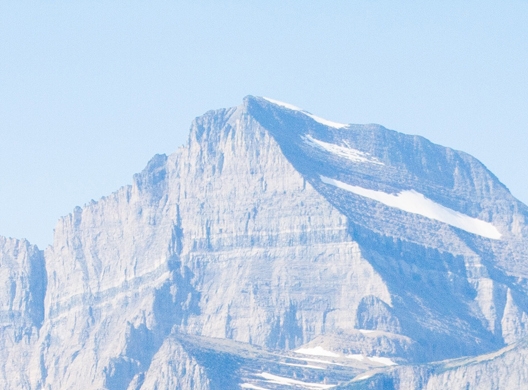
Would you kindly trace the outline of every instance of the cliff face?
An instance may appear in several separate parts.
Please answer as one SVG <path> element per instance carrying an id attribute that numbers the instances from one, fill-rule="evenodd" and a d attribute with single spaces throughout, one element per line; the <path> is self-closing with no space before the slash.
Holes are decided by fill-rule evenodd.
<path id="1" fill-rule="evenodd" d="M 43 253 L 23 242 L 4 240 L 0 252 L 0 281 L 10 286 L 0 298 L 3 328 L 0 340 L 14 365 L 0 377 L 7 388 L 72 389 L 82 382 L 86 388 L 130 389 L 173 388 L 279 388 L 290 380 L 324 387 L 348 381 L 362 371 L 385 364 L 420 363 L 487 353 L 526 337 L 528 324 L 526 246 L 528 210 L 480 163 L 469 155 L 373 125 L 339 125 L 267 99 L 247 97 L 239 107 L 209 112 L 193 121 L 188 144 L 170 156 L 155 156 L 129 187 L 76 210 L 57 224 L 53 245 Z M 310 363 L 309 354 L 331 357 Z M 266 350 L 283 351 L 271 357 Z M 6 372 L 13 369 L 17 383 Z"/>
<path id="2" fill-rule="evenodd" d="M 26 370 L 31 356 L 35 349 L 39 335 L 39 331 L 44 320 L 44 297 L 46 289 L 46 277 L 44 257 L 41 251 L 24 240 L 8 239 L 0 237 L 0 359 L 2 363 L 0 369 L 0 381 L 6 388 L 23 388 L 28 386 L 29 380 Z"/>

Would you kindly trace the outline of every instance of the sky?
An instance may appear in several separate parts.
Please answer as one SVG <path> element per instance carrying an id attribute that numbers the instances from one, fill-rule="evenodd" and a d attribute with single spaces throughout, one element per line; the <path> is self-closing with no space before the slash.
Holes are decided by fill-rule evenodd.
<path id="1" fill-rule="evenodd" d="M 191 121 L 208 110 L 239 105 L 245 95 L 265 96 L 296 105 L 328 120 L 345 123 L 376 123 L 404 133 L 421 135 L 436 143 L 468 152 L 481 160 L 520 200 L 528 204 L 528 141 L 528 0 L 481 1 L 408 1 L 404 0 L 312 1 L 306 0 L 226 1 L 12 1 L 0 1 L 0 235 L 26 239 L 44 249 L 51 241 L 58 218 L 131 182 L 133 174 L 142 170 L 155 153 L 171 153 L 186 142 Z"/>

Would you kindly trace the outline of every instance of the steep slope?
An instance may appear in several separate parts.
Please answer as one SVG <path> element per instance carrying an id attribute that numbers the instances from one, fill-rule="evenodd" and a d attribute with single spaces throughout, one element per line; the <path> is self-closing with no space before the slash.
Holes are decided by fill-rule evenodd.
<path id="1" fill-rule="evenodd" d="M 0 381 L 4 388 L 24 388 L 28 386 L 29 380 L 26 372 L 30 358 L 35 348 L 44 317 L 44 296 L 46 289 L 46 274 L 43 254 L 38 248 L 26 241 L 0 237 L 0 361 L 4 362 L 0 365 Z"/>
<path id="2" fill-rule="evenodd" d="M 403 135 L 376 125 L 327 126 L 297 110 L 257 99 L 252 101 L 251 112 L 277 139 L 286 157 L 306 179 L 347 217 L 351 237 L 360 244 L 360 250 L 380 274 L 390 290 L 394 304 L 389 308 L 400 324 L 382 329 L 369 311 L 379 312 L 380 304 L 375 300 L 365 304 L 366 313 L 358 315 L 366 328 L 392 331 L 409 335 L 425 348 L 426 360 L 482 353 L 526 335 L 526 221 L 527 207 L 511 196 L 507 189 L 479 162 L 467 154 L 433 144 L 421 137 Z"/>
<path id="3" fill-rule="evenodd" d="M 475 389 L 484 390 L 507 389 L 524 389 L 528 380 L 528 339 L 525 338 L 496 352 L 475 357 L 464 358 L 417 366 L 405 366 L 388 369 L 378 369 L 369 371 L 358 376 L 347 384 L 335 387 L 337 389 L 381 389 L 385 390 L 398 389 L 419 390 L 423 389 L 436 390 Z"/>
<path id="4" fill-rule="evenodd" d="M 188 144 L 170 156 L 157 155 L 130 185 L 61 219 L 55 230 L 54 244 L 45 251 L 46 267 L 38 301 L 40 314 L 24 328 L 34 329 L 26 358 L 16 366 L 25 383 L 14 387 L 8 379 L 1 379 L 7 388 L 61 389 L 78 388 L 136 389 L 168 388 L 279 388 L 304 382 L 317 389 L 346 382 L 359 373 L 379 365 L 417 363 L 487 353 L 527 336 L 528 304 L 526 256 L 528 210 L 479 161 L 464 153 L 435 145 L 420 137 L 403 135 L 376 125 L 346 125 L 329 122 L 294 107 L 268 99 L 247 97 L 239 107 L 208 112 L 193 122 Z M 6 322 L 10 328 L 16 323 L 11 316 Z M 224 359 L 229 369 L 217 364 Z"/>

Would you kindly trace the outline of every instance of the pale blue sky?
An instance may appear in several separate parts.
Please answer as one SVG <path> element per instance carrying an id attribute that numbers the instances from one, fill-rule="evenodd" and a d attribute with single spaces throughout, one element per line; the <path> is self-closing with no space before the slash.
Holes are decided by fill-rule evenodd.
<path id="1" fill-rule="evenodd" d="M 0 9 L 0 235 L 27 239 L 43 247 L 50 243 L 56 221 L 71 210 L 131 182 L 132 175 L 141 170 L 155 153 L 171 153 L 184 143 L 192 119 L 210 109 L 238 105 L 246 94 L 266 96 L 294 104 L 325 118 L 344 123 L 378 123 L 401 132 L 423 135 L 432 141 L 468 152 L 482 160 L 518 198 L 528 203 L 528 141 L 528 0 L 484 1 L 241 1 L 47 1 L 2 1 Z"/>

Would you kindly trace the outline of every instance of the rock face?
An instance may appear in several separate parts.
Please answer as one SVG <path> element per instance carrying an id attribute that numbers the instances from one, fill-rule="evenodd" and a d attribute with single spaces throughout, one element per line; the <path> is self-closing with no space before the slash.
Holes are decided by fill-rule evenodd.
<path id="1" fill-rule="evenodd" d="M 0 380 L 3 388 L 29 388 L 29 380 L 26 370 L 28 369 L 30 358 L 35 349 L 44 318 L 44 298 L 46 290 L 46 277 L 44 257 L 41 251 L 24 240 L 8 239 L 0 237 L 0 359 L 1 363 Z"/>
<path id="2" fill-rule="evenodd" d="M 83 388 L 100 389 L 204 389 L 305 387 L 324 388 L 350 382 L 350 386 L 376 386 L 361 379 L 364 371 L 377 368 L 379 377 L 400 389 L 422 377 L 441 386 L 456 383 L 455 374 L 468 379 L 473 373 L 430 375 L 429 362 L 493 352 L 528 336 L 527 209 L 479 162 L 467 154 L 433 144 L 421 137 L 404 135 L 376 125 L 343 125 L 329 122 L 288 105 L 261 98 L 247 97 L 239 107 L 209 112 L 193 121 L 188 143 L 171 156 L 156 155 L 130 185 L 61 219 L 55 230 L 54 244 L 43 253 L 23 241 L 0 240 L 0 281 L 6 286 L 0 296 L 2 368 L 0 382 L 4 388 L 55 389 Z M 478 371 L 493 376 L 501 364 Z M 523 354 L 524 348 L 514 348 L 507 355 Z M 380 370 L 395 363 L 409 366 Z"/>

